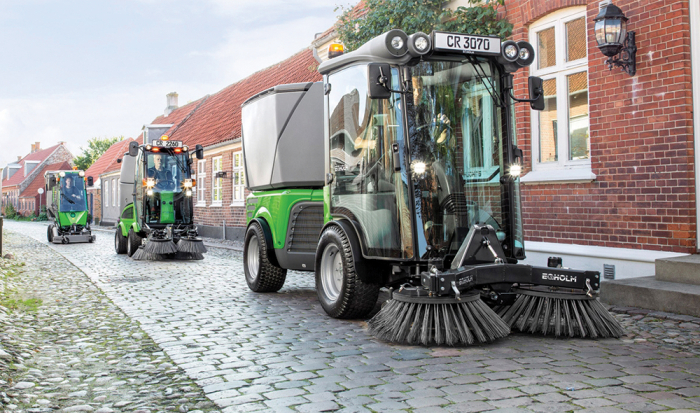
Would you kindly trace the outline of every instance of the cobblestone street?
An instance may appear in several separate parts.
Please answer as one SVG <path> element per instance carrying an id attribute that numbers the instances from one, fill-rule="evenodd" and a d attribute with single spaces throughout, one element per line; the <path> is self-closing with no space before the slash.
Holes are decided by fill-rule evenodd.
<path id="1" fill-rule="evenodd" d="M 679 410 L 700 410 L 700 327 L 697 319 L 634 309 L 617 309 L 616 315 L 629 333 L 620 340 L 556 339 L 514 334 L 491 345 L 466 348 L 424 348 L 386 344 L 368 335 L 365 321 L 334 320 L 326 315 L 317 301 L 312 274 L 290 272 L 280 294 L 254 294 L 246 287 L 240 251 L 210 247 L 203 261 L 138 262 L 114 253 L 112 232 L 98 232 L 95 244 L 47 245 L 45 224 L 5 221 L 4 253 L 9 252 L 28 264 L 24 270 L 44 304 L 36 315 L 39 330 L 21 333 L 26 338 L 35 340 L 36 349 L 23 349 L 26 368 L 17 382 L 7 385 L 15 409 L 40 412 L 61 408 L 65 411 L 181 411 L 220 409 L 227 412 L 260 410 L 309 412 L 341 410 L 350 412 L 407 410 L 417 412 L 533 411 L 538 412 L 590 411 L 602 412 Z M 62 360 L 63 365 L 49 366 L 44 360 Z"/>

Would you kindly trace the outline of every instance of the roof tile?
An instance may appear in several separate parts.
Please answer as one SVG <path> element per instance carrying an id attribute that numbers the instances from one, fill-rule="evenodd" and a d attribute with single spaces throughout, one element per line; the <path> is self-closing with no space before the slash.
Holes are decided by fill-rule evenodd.
<path id="1" fill-rule="evenodd" d="M 128 147 L 128 143 L 135 140 L 132 138 L 128 138 L 115 143 L 111 146 L 87 169 L 85 175 L 88 176 L 92 176 L 94 180 L 97 180 L 101 174 L 114 170 L 119 169 L 119 164 L 115 161 L 124 153 L 125 153 Z"/>

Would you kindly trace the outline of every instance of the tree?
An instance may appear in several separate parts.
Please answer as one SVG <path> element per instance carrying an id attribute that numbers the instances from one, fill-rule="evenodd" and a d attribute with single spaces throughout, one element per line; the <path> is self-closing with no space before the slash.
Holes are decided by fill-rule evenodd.
<path id="1" fill-rule="evenodd" d="M 341 6 L 342 13 L 339 18 L 340 22 L 337 28 L 337 32 L 347 51 L 354 50 L 369 40 L 389 30 L 397 28 L 402 30 L 409 35 L 419 31 L 429 34 L 434 30 L 481 35 L 496 35 L 504 39 L 511 35 L 513 25 L 504 19 L 498 19 L 497 7 L 504 4 L 504 0 L 469 0 L 471 7 L 460 7 L 455 10 L 443 9 L 444 0 L 365 0 L 363 13 L 354 8 L 345 9 Z"/>
<path id="2" fill-rule="evenodd" d="M 123 135 L 118 137 L 106 138 L 107 137 L 101 138 L 96 137 L 88 140 L 88 148 L 79 147 L 82 153 L 74 158 L 73 161 L 75 166 L 82 170 L 86 170 L 105 152 L 114 144 L 124 139 Z"/>

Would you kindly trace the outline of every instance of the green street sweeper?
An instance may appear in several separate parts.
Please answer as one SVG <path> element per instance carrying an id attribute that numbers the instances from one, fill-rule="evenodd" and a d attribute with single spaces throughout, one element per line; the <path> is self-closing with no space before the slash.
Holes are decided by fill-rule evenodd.
<path id="1" fill-rule="evenodd" d="M 44 175 L 45 181 L 45 190 L 47 194 L 47 215 L 50 221 L 47 231 L 47 241 L 58 244 L 62 244 L 86 242 L 93 243 L 97 237 L 91 233 L 88 213 L 87 195 L 85 187 L 85 173 L 81 170 L 70 170 L 68 171 L 46 171 Z"/>
<path id="2" fill-rule="evenodd" d="M 206 249 L 198 235 L 193 219 L 193 195 L 196 188 L 196 182 L 192 175 L 192 155 L 188 147 L 181 141 L 170 140 L 166 134 L 159 139 L 140 145 L 135 141 L 130 143 L 128 152 L 121 159 L 120 188 L 119 204 L 121 212 L 115 233 L 115 250 L 117 254 L 126 254 L 134 260 L 159 260 L 168 258 L 181 259 L 202 259 Z M 195 152 L 198 159 L 202 159 L 203 151 L 201 146 L 197 145 Z"/>
<path id="3" fill-rule="evenodd" d="M 534 49 L 530 44 L 491 37 L 442 32 L 406 34 L 400 30 L 390 30 L 352 51 L 319 64 L 323 82 L 275 86 L 248 99 L 242 106 L 243 147 L 248 188 L 252 191 L 246 203 L 248 223 L 244 248 L 245 278 L 250 289 L 257 292 L 278 291 L 284 284 L 287 270 L 314 271 L 318 299 L 328 315 L 338 318 L 366 317 L 375 307 L 380 288 L 388 288 L 392 297 L 368 323 L 370 332 L 378 338 L 399 343 L 460 345 L 493 341 L 510 333 L 511 329 L 554 336 L 589 337 L 620 337 L 623 329 L 595 298 L 600 286 L 600 272 L 562 268 L 555 256 L 546 268 L 517 263 L 525 258 L 519 180 L 523 157 L 514 135 L 514 102 L 528 102 L 535 111 L 545 108 L 542 80 L 533 76 L 528 80 L 529 98 L 516 99 L 513 90 L 513 72 L 534 62 Z"/>

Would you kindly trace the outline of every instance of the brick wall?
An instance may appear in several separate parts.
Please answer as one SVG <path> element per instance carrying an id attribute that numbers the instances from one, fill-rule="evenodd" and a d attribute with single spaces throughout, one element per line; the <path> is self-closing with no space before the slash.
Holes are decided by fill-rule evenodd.
<path id="1" fill-rule="evenodd" d="M 102 222 L 102 207 L 101 188 L 97 186 L 97 189 L 88 190 L 88 203 L 89 201 L 89 196 L 92 195 L 93 202 L 92 211 L 93 218 L 93 222 Z"/>
<path id="2" fill-rule="evenodd" d="M 195 223 L 201 225 L 221 227 L 224 221 L 227 227 L 245 227 L 246 223 L 245 210 L 244 204 L 237 206 L 231 206 L 233 199 L 233 157 L 235 153 L 240 153 L 240 147 L 235 149 L 216 153 L 209 153 L 205 152 L 206 168 L 205 193 L 206 206 L 195 206 L 194 211 L 194 219 Z M 225 178 L 220 178 L 222 183 L 222 198 L 221 206 L 212 206 L 212 187 L 214 179 L 212 171 L 213 159 L 222 156 L 222 170 L 228 174 Z M 197 171 L 197 160 L 195 159 L 193 165 L 194 170 Z M 249 194 L 245 189 L 244 199 Z M 201 185 L 198 179 L 197 186 Z"/>
<path id="3" fill-rule="evenodd" d="M 598 12 L 598 1 L 574 0 L 507 0 L 502 12 L 514 25 L 513 40 L 528 40 L 528 26 L 551 12 L 570 6 L 585 5 L 587 27 L 590 130 L 590 148 L 592 171 L 597 177 L 593 183 L 523 185 L 523 208 L 526 240 L 691 253 L 695 251 L 696 235 L 692 103 L 688 0 L 615 0 L 614 4 L 621 8 L 629 20 L 627 29 L 636 32 L 637 54 L 637 74 L 633 78 L 617 69 L 609 71 L 597 46 L 593 30 L 594 19 Z M 531 168 L 531 149 L 529 105 L 519 104 L 516 111 L 518 145 L 525 150 L 527 172 Z M 526 95 L 528 70 L 524 70 L 516 76 L 516 96 Z"/>

